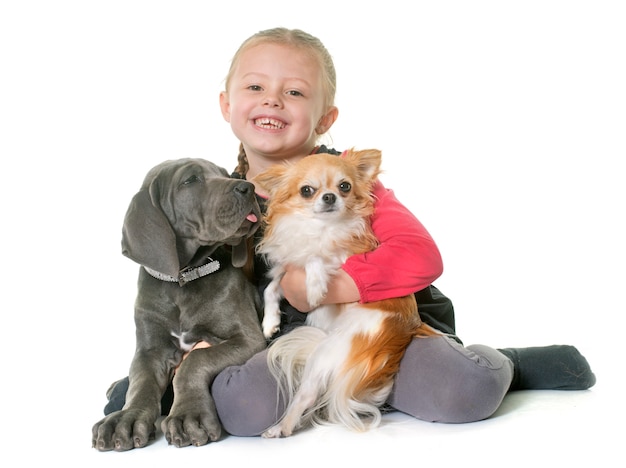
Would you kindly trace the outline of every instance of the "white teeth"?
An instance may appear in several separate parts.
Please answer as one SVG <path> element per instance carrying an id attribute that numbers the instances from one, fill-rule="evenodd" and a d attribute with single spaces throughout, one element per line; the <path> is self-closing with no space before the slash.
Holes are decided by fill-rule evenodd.
<path id="1" fill-rule="evenodd" d="M 285 124 L 282 122 L 274 119 L 266 118 L 260 118 L 255 120 L 255 125 L 256 125 L 263 128 L 276 128 L 281 129 L 285 127 Z"/>

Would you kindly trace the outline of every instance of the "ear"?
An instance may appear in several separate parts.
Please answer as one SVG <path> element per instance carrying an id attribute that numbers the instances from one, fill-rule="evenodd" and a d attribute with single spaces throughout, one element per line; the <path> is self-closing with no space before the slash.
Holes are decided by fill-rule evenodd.
<path id="1" fill-rule="evenodd" d="M 283 164 L 277 164 L 262 172 L 250 180 L 263 190 L 271 196 L 280 184 L 287 171 L 288 166 Z"/>
<path id="2" fill-rule="evenodd" d="M 151 269 L 173 276 L 178 276 L 180 267 L 176 246 L 176 238 L 168 220 L 160 207 L 156 205 L 152 198 L 148 187 L 143 187 L 132 199 L 124 220 L 122 242 L 122 253 L 134 261 Z"/>
<path id="3" fill-rule="evenodd" d="M 219 102 L 222 115 L 226 122 L 230 122 L 230 104 L 228 94 L 226 91 L 221 91 L 219 97 Z"/>
<path id="4" fill-rule="evenodd" d="M 343 158 L 356 165 L 360 174 L 364 181 L 372 183 L 380 173 L 380 168 L 382 160 L 382 154 L 380 150 L 375 149 L 371 149 L 356 151 L 353 149 L 349 149 Z"/>
<path id="5" fill-rule="evenodd" d="M 247 262 L 249 251 L 248 253 L 249 246 L 247 238 L 243 238 L 239 244 L 232 246 L 231 251 L 231 262 L 233 266 L 237 268 L 241 268 L 245 266 Z"/>
<path id="6" fill-rule="evenodd" d="M 338 108 L 333 106 L 327 112 L 319 121 L 317 126 L 315 130 L 318 135 L 321 135 L 327 132 L 332 126 L 338 117 Z"/>

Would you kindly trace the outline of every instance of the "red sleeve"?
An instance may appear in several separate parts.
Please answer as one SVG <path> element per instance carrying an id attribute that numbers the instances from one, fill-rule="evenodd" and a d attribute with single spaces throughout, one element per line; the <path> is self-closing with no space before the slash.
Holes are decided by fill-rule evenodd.
<path id="1" fill-rule="evenodd" d="M 380 243 L 379 247 L 372 252 L 351 256 L 342 267 L 356 283 L 363 303 L 408 295 L 428 286 L 442 274 L 443 266 L 440 253 L 433 239 L 418 219 L 404 206 L 399 202 L 392 191 L 385 188 L 379 181 L 374 188 L 375 210 L 371 220 L 374 233 Z"/>

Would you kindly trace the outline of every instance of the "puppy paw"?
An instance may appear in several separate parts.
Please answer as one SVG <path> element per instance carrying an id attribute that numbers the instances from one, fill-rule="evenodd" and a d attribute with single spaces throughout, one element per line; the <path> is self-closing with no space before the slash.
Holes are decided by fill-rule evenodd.
<path id="1" fill-rule="evenodd" d="M 266 339 L 270 338 L 276 333 L 280 330 L 280 319 L 276 320 L 264 320 L 262 325 L 263 333 Z"/>
<path id="2" fill-rule="evenodd" d="M 264 312 L 264 315 L 262 323 L 262 327 L 263 333 L 266 339 L 271 338 L 274 334 L 280 330 L 280 323 L 281 313 L 280 309 L 276 306 L 266 305 Z"/>
<path id="3" fill-rule="evenodd" d="M 307 292 L 307 301 L 312 308 L 317 308 L 321 304 L 327 293 L 327 288 L 318 288 L 316 289 L 309 289 Z"/>
<path id="4" fill-rule="evenodd" d="M 278 424 L 271 427 L 264 432 L 262 433 L 262 437 L 265 438 L 274 438 L 287 437 L 291 435 L 291 434 L 290 430 L 287 434 L 287 431 L 283 429 L 282 424 Z"/>
<path id="5" fill-rule="evenodd" d="M 144 411 L 133 409 L 128 409 L 111 413 L 93 426 L 92 433 L 92 446 L 100 451 L 126 451 L 135 448 L 141 448 L 146 446 L 155 436 L 155 431 L 154 418 L 151 417 Z"/>
<path id="6" fill-rule="evenodd" d="M 221 436 L 221 425 L 215 416 L 207 412 L 199 412 L 201 411 L 177 415 L 171 414 L 162 421 L 161 428 L 168 443 L 177 447 L 196 446 L 203 446 L 210 442 L 217 441 Z"/>
<path id="7" fill-rule="evenodd" d="M 312 308 L 315 308 L 319 306 L 325 297 L 328 291 L 328 285 L 330 278 L 329 270 L 328 267 L 321 258 L 315 257 L 310 259 L 306 266 L 306 279 L 307 301 Z"/>

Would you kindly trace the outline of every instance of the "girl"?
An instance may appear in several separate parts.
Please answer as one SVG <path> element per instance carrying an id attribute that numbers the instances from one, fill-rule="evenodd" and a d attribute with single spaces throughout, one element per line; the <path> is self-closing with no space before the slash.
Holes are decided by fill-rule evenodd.
<path id="1" fill-rule="evenodd" d="M 421 319 L 445 334 L 439 336 L 414 339 L 406 350 L 388 405 L 422 420 L 452 423 L 471 422 L 487 418 L 496 411 L 508 391 L 523 389 L 587 389 L 595 384 L 595 378 L 585 358 L 572 345 L 498 350 L 482 345 L 464 346 L 455 333 L 454 312 L 451 302 L 431 284 L 442 274 L 442 261 L 436 244 L 423 226 L 395 197 L 393 192 L 380 186 L 375 194 L 376 204 L 371 226 L 381 245 L 375 251 L 349 258 L 330 285 L 324 303 L 365 302 L 415 293 Z M 320 40 L 302 31 L 276 28 L 259 32 L 246 40 L 235 54 L 220 99 L 222 114 L 241 143 L 238 165 L 233 176 L 250 180 L 271 165 L 299 159 L 316 152 L 341 153 L 317 144 L 319 137 L 327 132 L 337 119 L 338 110 L 334 105 L 336 78 L 332 58 Z M 233 435 L 248 436 L 258 435 L 278 420 L 284 411 L 284 402 L 277 398 L 277 384 L 268 371 L 265 350 L 243 365 L 225 369 L 213 382 L 212 391 L 219 415 L 226 431 Z M 303 269 L 290 268 L 280 283 L 286 298 L 280 334 L 302 324 L 310 307 L 307 303 Z M 122 408 L 128 381 L 121 380 L 111 389 L 105 413 Z M 261 258 L 255 258 L 255 275 L 261 294 L 268 281 L 264 274 L 267 268 Z M 263 193 L 257 193 L 263 204 Z"/>

